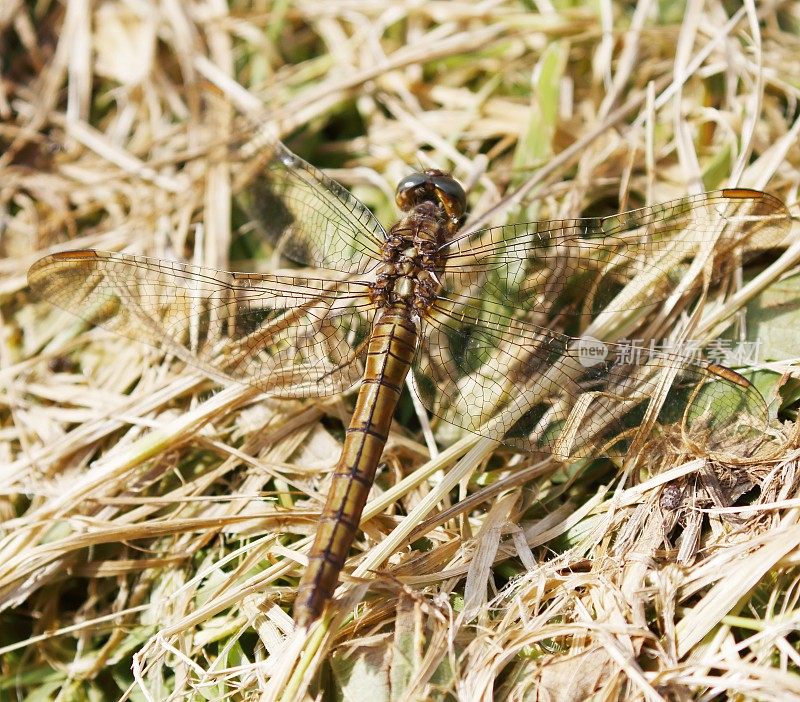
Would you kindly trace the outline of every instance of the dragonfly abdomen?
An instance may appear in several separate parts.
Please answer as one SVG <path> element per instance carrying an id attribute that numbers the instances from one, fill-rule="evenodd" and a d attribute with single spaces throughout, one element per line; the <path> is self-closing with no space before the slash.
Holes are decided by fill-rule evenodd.
<path id="1" fill-rule="evenodd" d="M 389 431 L 396 406 L 416 348 L 417 330 L 408 305 L 398 305 L 383 310 L 373 329 L 367 352 L 365 373 L 340 457 L 335 470 L 309 558 L 309 564 L 302 577 L 294 609 L 294 618 L 298 625 L 308 625 L 316 619 L 335 590 L 339 575 L 358 529 L 359 523 Z"/>

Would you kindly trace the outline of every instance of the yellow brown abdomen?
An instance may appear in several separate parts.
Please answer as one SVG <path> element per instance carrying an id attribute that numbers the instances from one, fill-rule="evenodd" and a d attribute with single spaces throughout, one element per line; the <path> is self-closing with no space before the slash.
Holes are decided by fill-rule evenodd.
<path id="1" fill-rule="evenodd" d="M 417 330 L 406 305 L 398 305 L 382 311 L 374 326 L 367 353 L 365 373 L 339 461 L 336 467 L 309 558 L 309 564 L 301 580 L 294 608 L 294 618 L 299 626 L 308 625 L 317 618 L 336 587 L 338 578 L 358 529 L 359 523 L 388 434 L 404 381 L 416 350 Z"/>

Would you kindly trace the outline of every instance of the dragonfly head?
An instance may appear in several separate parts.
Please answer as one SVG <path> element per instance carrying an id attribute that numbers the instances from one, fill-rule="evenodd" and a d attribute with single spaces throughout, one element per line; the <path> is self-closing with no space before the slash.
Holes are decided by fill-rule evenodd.
<path id="1" fill-rule="evenodd" d="M 426 201 L 443 207 L 448 217 L 454 220 L 459 220 L 463 215 L 466 209 L 466 195 L 461 185 L 454 178 L 439 170 L 431 169 L 423 172 L 413 173 L 401 180 L 396 190 L 396 202 L 401 211 L 407 211 L 419 204 Z"/>

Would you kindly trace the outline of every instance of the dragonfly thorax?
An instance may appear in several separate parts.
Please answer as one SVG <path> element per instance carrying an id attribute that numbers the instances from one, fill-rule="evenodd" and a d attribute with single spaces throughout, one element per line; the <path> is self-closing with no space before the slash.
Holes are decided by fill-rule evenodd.
<path id="1" fill-rule="evenodd" d="M 376 279 L 372 285 L 373 301 L 381 307 L 404 306 L 416 314 L 421 314 L 430 307 L 440 288 L 439 278 L 443 267 L 443 245 L 455 230 L 456 224 L 441 203 L 430 199 L 423 199 L 414 205 L 409 213 L 389 230 L 382 251 L 382 262 L 376 271 Z"/>

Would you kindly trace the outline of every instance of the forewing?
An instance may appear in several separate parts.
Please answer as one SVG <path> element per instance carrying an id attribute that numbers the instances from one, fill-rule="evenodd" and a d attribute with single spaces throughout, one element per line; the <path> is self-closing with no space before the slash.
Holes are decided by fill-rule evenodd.
<path id="1" fill-rule="evenodd" d="M 725 368 L 678 355 L 566 336 L 535 325 L 498 314 L 487 315 L 474 308 L 439 299 L 425 318 L 414 370 L 422 402 L 433 414 L 453 425 L 524 450 L 568 459 L 602 455 L 625 455 L 641 426 L 652 427 L 683 429 L 693 441 L 709 450 L 722 450 L 756 438 L 766 425 L 766 407 L 760 393 L 742 376 Z"/>
<path id="2" fill-rule="evenodd" d="M 362 377 L 362 359 L 374 312 L 364 284 L 304 277 L 233 273 L 127 254 L 80 250 L 47 256 L 32 266 L 28 274 L 30 287 L 42 298 L 94 324 L 98 324 L 128 338 L 162 348 L 220 378 L 231 378 L 283 397 L 330 396 L 351 387 Z"/>
<path id="3" fill-rule="evenodd" d="M 731 262 L 734 250 L 757 251 L 777 245 L 788 233 L 792 220 L 783 202 L 763 192 L 743 189 L 728 189 L 689 197 L 604 218 L 532 222 L 489 228 L 453 240 L 442 247 L 448 262 L 442 279 L 444 295 L 470 304 L 482 310 L 498 311 L 513 316 L 541 314 L 571 319 L 580 318 L 570 331 L 577 332 L 600 313 L 616 313 L 653 309 L 677 290 L 685 295 L 699 289 L 704 279 L 703 271 L 712 273 L 707 280 L 720 272 L 719 262 Z M 533 321 L 546 322 L 541 316 Z"/>
<path id="4" fill-rule="evenodd" d="M 385 237 L 385 231 L 369 209 L 342 186 L 280 144 L 276 142 L 265 146 L 266 161 L 263 165 L 263 176 L 254 179 L 244 194 L 245 204 L 253 218 L 253 223 L 287 258 L 310 267 L 330 269 L 347 273 L 365 273 L 381 260 L 381 250 Z"/>

